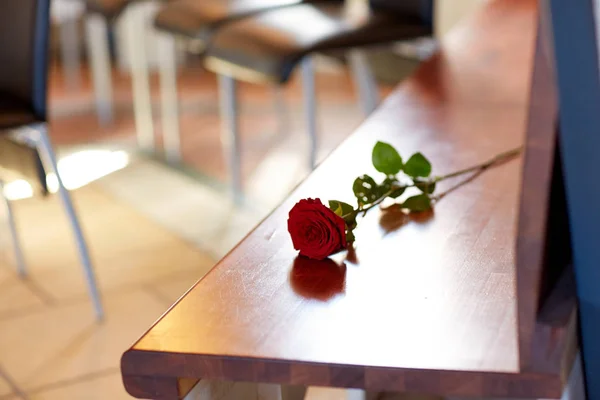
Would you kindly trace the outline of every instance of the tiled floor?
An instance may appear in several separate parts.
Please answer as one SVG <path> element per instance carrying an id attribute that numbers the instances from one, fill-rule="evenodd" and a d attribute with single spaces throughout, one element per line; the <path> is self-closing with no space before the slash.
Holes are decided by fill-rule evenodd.
<path id="1" fill-rule="evenodd" d="M 0 303 L 0 316 L 8 314 L 15 314 L 26 311 L 44 309 L 44 301 L 37 295 L 34 287 L 29 282 L 25 282 L 20 279 L 13 273 L 6 268 L 0 268 L 0 285 L 2 296 L 12 300 Z"/>
<path id="2" fill-rule="evenodd" d="M 98 189 L 85 187 L 75 192 L 84 228 L 88 233 L 92 256 L 97 264 L 103 266 L 98 272 L 98 278 L 101 289 L 106 292 L 118 290 L 127 287 L 157 282 L 167 277 L 194 271 L 196 265 L 204 266 L 211 263 L 212 259 L 199 252 L 139 214 L 132 207 L 123 206 L 108 195 Z M 33 276 L 31 282 L 51 300 L 57 302 L 85 299 L 87 295 L 68 225 L 57 195 L 40 204 L 38 199 L 20 201 L 16 204 L 22 241 Z M 56 250 L 61 249 L 61 257 L 55 257 Z M 36 221 L 44 221 L 42 227 Z"/>
<path id="3" fill-rule="evenodd" d="M 61 385 L 47 389 L 41 392 L 35 393 L 28 397 L 31 400 L 59 400 L 74 399 L 97 400 L 104 400 L 109 399 L 113 400 L 132 399 L 126 392 L 121 382 L 120 372 L 116 371 L 111 371 L 104 374 L 99 374 L 88 379 L 77 382 L 67 385 Z"/>
<path id="4" fill-rule="evenodd" d="M 14 270 L 8 242 L 0 250 L 0 399 L 15 390 L 30 399 L 87 398 L 127 398 L 122 388 L 118 371 L 120 355 L 175 300 L 213 265 L 214 259 L 98 189 L 93 185 L 73 192 L 91 248 L 106 310 L 106 319 L 99 325 L 95 320 L 66 222 L 55 195 L 46 200 L 30 199 L 15 202 L 16 213 L 31 276 L 26 280 L 19 279 Z M 11 381 L 13 389 L 3 380 L 3 376 Z M 3 229 L 2 236 L 6 237 L 8 232 Z"/>
<path id="5" fill-rule="evenodd" d="M 0 363 L 4 365 L 14 383 L 26 393 L 35 393 L 62 383 L 75 382 L 89 376 L 114 371 L 118 368 L 118 361 L 123 350 L 166 309 L 167 305 L 155 296 L 140 289 L 135 289 L 110 296 L 105 296 L 106 320 L 100 324 L 96 322 L 87 301 L 53 307 L 43 312 L 30 313 L 0 321 Z"/>
<path id="6" fill-rule="evenodd" d="M 12 389 L 8 382 L 1 377 L 0 378 L 0 398 L 4 398 L 4 397 L 9 395 L 12 393 Z"/>
<path id="7" fill-rule="evenodd" d="M 52 72 L 50 133 L 64 156 L 75 155 L 76 163 L 65 165 L 65 178 L 93 171 L 103 161 L 92 158 L 91 148 L 128 153 L 126 166 L 72 192 L 91 250 L 106 310 L 106 321 L 96 324 L 69 229 L 57 196 L 20 200 L 13 202 L 31 275 L 22 281 L 15 272 L 4 217 L 0 210 L 0 400 L 117 399 L 129 398 L 122 387 L 119 371 L 120 354 L 156 319 L 236 243 L 308 173 L 306 145 L 298 81 L 294 81 L 285 92 L 289 105 L 289 129 L 276 134 L 277 123 L 271 112 L 273 100 L 269 88 L 242 86 L 242 115 L 245 200 L 244 206 L 236 206 L 227 195 L 226 170 L 222 157 L 217 110 L 214 105 L 215 79 L 208 73 L 197 79 L 197 70 L 181 71 L 180 88 L 185 169 L 170 167 L 156 158 L 136 155 L 134 127 L 129 100 L 129 80 L 115 72 L 117 119 L 112 126 L 98 127 L 91 105 L 90 84 L 84 79 L 82 91 L 70 92 L 63 88 L 58 72 Z M 361 121 L 347 73 L 342 70 L 320 78 L 320 122 L 322 129 L 321 158 L 333 149 Z M 161 120 L 156 119 L 157 132 Z"/>

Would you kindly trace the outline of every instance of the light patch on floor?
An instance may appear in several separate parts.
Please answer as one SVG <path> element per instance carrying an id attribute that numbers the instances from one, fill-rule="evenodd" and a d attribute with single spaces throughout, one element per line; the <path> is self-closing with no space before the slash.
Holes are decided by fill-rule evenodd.
<path id="1" fill-rule="evenodd" d="M 129 163 L 129 156 L 126 152 L 121 150 L 115 151 L 96 149 L 88 149 L 86 150 L 75 151 L 61 157 L 58 162 L 58 167 L 60 175 L 66 188 L 70 190 L 79 188 L 121 169 L 125 168 Z M 33 188 L 30 183 L 22 179 L 15 179 L 6 183 L 4 189 L 4 196 L 10 200 L 15 200 L 29 198 L 34 195 Z M 49 172 L 46 178 L 48 189 L 50 193 L 57 193 L 59 185 L 57 177 L 55 173 Z"/>
<path id="2" fill-rule="evenodd" d="M 258 202 L 266 209 L 274 209 L 309 172 L 307 157 L 295 149 L 289 150 L 282 148 L 280 151 L 272 152 L 266 157 L 262 161 L 248 180 L 246 190 L 249 197 Z"/>
<path id="3" fill-rule="evenodd" d="M 194 179 L 154 161 L 141 159 L 128 168 L 108 176 L 98 183 L 105 191 L 134 207 L 147 217 L 217 257 L 221 257 L 253 228 L 269 210 L 265 207 L 253 202 L 252 207 L 240 207 L 233 202 L 226 192 L 207 185 L 200 184 Z"/>

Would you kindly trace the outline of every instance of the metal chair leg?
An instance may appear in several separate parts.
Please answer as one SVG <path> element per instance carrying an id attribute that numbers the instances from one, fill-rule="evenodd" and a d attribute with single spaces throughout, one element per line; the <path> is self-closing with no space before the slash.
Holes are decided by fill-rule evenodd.
<path id="1" fill-rule="evenodd" d="M 173 163 L 180 163 L 182 157 L 181 153 L 177 87 L 177 66 L 175 40 L 173 36 L 168 34 L 160 33 L 157 41 L 159 60 L 160 81 L 161 89 L 161 116 L 163 143 L 165 151 L 165 156 L 168 162 Z"/>
<path id="2" fill-rule="evenodd" d="M 316 166 L 316 155 L 318 147 L 318 132 L 316 114 L 316 102 L 315 77 L 313 60 L 309 57 L 306 57 L 302 62 L 301 66 L 303 93 L 304 107 L 310 143 L 309 148 L 309 168 L 314 169 Z"/>
<path id="3" fill-rule="evenodd" d="M 225 155 L 229 165 L 231 181 L 231 189 L 235 201 L 239 203 L 242 198 L 241 171 L 241 148 L 239 134 L 237 96 L 236 83 L 233 77 L 219 74 L 218 79 L 220 95 L 220 108 L 222 128 L 221 140 L 226 153 Z"/>
<path id="4" fill-rule="evenodd" d="M 88 53 L 94 89 L 97 115 L 100 124 L 109 124 L 113 119 L 113 104 L 112 81 L 110 60 L 107 37 L 107 24 L 105 19 L 98 15 L 88 15 L 86 18 L 86 36 Z"/>
<path id="5" fill-rule="evenodd" d="M 92 264 L 90 258 L 88 248 L 72 201 L 69 192 L 64 185 L 59 172 L 56 157 L 48 135 L 46 125 L 41 125 L 35 128 L 39 134 L 37 144 L 38 150 L 42 158 L 55 174 L 57 178 L 59 194 L 74 234 L 80 261 L 84 269 L 85 276 L 98 321 L 103 319 L 103 309 Z"/>
<path id="6" fill-rule="evenodd" d="M 60 46 L 61 50 L 61 57 L 66 83 L 69 89 L 78 89 L 80 86 L 80 71 L 81 67 L 79 51 L 79 37 L 76 19 L 67 19 L 59 25 Z"/>
<path id="7" fill-rule="evenodd" d="M 146 51 L 146 40 L 145 36 L 146 30 L 146 15 L 142 8 L 145 4 L 133 4 L 128 7 L 124 14 L 125 21 L 124 22 L 127 39 L 127 47 L 129 54 L 133 92 L 133 98 L 134 114 L 138 145 L 142 150 L 151 151 L 155 149 L 151 94 L 149 78 L 148 62 Z"/>
<path id="8" fill-rule="evenodd" d="M 20 277 L 24 277 L 27 275 L 26 266 L 19 237 L 18 238 L 18 234 L 11 204 L 8 198 L 4 194 L 4 182 L 0 180 L 0 195 L 4 201 L 7 214 L 8 222 L 12 240 L 17 271 Z"/>
<path id="9" fill-rule="evenodd" d="M 365 115 L 371 114 L 376 108 L 379 102 L 379 96 L 377 83 L 373 75 L 366 56 L 363 50 L 355 49 L 350 51 L 348 55 L 352 72 L 353 78 L 357 87 L 362 108 Z"/>

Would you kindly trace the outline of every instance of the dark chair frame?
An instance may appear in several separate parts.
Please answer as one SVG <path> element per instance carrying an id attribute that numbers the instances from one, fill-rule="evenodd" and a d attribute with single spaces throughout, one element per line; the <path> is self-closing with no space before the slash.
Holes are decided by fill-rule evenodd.
<path id="1" fill-rule="evenodd" d="M 239 158 L 240 146 L 238 116 L 238 105 L 236 85 L 237 80 L 283 85 L 287 79 L 273 81 L 273 77 L 261 73 L 219 58 L 213 54 L 212 47 L 208 47 L 205 59 L 206 68 L 218 74 L 219 81 L 222 125 L 223 123 L 223 137 L 228 148 L 228 156 L 232 179 L 232 189 L 237 198 L 241 196 L 242 191 L 241 186 Z M 314 65 L 312 54 L 321 52 L 321 49 L 311 49 L 297 58 L 295 64 L 299 64 L 302 78 L 303 98 L 306 127 L 309 138 L 309 153 L 308 162 L 309 168 L 314 169 L 317 164 L 317 154 L 319 143 L 317 108 L 317 98 Z M 368 45 L 382 44 L 359 40 L 356 45 L 327 49 L 331 50 L 343 50 L 347 52 L 348 60 L 358 92 L 362 110 L 367 116 L 375 110 L 379 102 L 378 86 L 370 68 L 364 49 Z M 368 4 L 369 10 L 406 16 L 418 20 L 430 26 L 433 33 L 434 4 L 432 0 L 370 0 Z M 311 6 L 310 4 L 290 5 L 288 9 L 298 7 Z M 214 35 L 218 37 L 224 31 L 228 31 L 228 25 Z M 345 1 L 339 1 L 339 7 L 348 7 Z M 403 37 L 402 40 L 417 39 L 417 37 Z M 229 26 L 235 27 L 235 22 Z M 337 1 L 331 1 L 334 5 Z"/>
<path id="2" fill-rule="evenodd" d="M 27 116 L 23 123 L 10 123 L 0 124 L 0 135 L 7 135 L 11 139 L 28 145 L 36 149 L 45 165 L 56 176 L 58 183 L 58 192 L 73 232 L 79 256 L 84 272 L 90 294 L 98 319 L 103 319 L 103 310 L 87 245 L 70 195 L 63 182 L 59 172 L 57 159 L 48 134 L 47 123 L 48 40 L 49 36 L 49 14 L 50 0 L 21 0 L 0 2 L 0 14 L 7 18 L 0 25 L 0 36 L 12 43 L 2 43 L 0 49 L 0 95 L 14 103 L 22 114 Z M 0 191 L 4 200 L 13 241 L 15 258 L 19 275 L 23 277 L 27 274 L 25 261 L 18 234 L 11 203 L 4 193 L 4 184 L 0 179 Z M 13 106 L 5 104 L 5 109 L 0 108 L 0 115 L 4 112 L 5 116 L 12 112 Z"/>

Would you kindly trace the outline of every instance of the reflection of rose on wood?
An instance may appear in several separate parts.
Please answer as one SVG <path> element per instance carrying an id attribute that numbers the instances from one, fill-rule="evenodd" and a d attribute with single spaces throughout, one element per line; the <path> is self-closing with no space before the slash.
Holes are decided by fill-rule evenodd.
<path id="1" fill-rule="evenodd" d="M 299 255 L 294 261 L 290 274 L 290 280 L 293 290 L 302 297 L 326 301 L 345 291 L 346 269 L 346 264 L 339 265 L 330 259 L 320 260 L 314 260 Z"/>
<path id="2" fill-rule="evenodd" d="M 395 204 L 382 209 L 381 214 L 379 219 L 379 223 L 386 233 L 390 233 L 399 229 L 408 223 L 411 222 L 422 224 L 427 222 L 434 217 L 434 210 L 432 209 L 420 212 L 406 212 L 399 204 Z"/>

